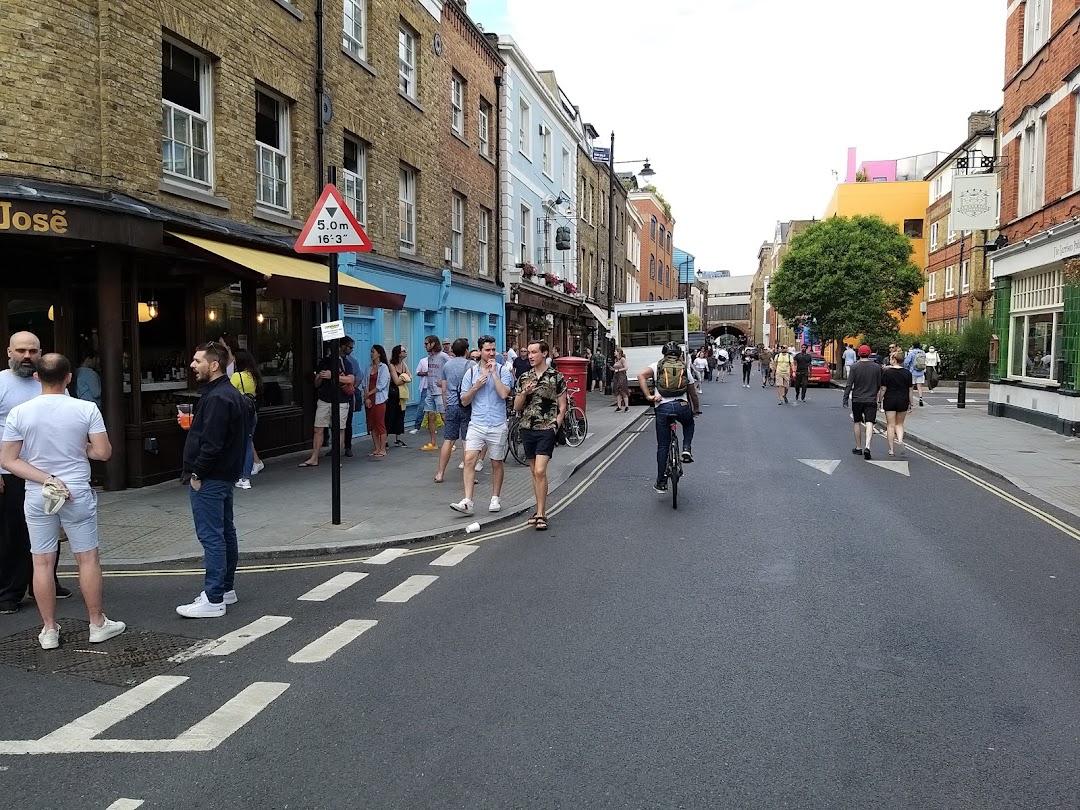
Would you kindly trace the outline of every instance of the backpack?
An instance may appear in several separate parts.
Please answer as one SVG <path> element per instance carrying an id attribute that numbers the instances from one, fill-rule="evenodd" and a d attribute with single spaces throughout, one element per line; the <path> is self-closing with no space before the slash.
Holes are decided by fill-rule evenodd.
<path id="1" fill-rule="evenodd" d="M 926 370 L 926 354 L 921 350 L 916 350 L 913 360 L 914 369 L 917 371 L 922 372 Z"/>
<path id="2" fill-rule="evenodd" d="M 664 357 L 658 365 L 656 376 L 656 390 L 662 397 L 679 397 L 687 392 L 687 368 L 685 363 L 682 359 L 675 357 Z"/>

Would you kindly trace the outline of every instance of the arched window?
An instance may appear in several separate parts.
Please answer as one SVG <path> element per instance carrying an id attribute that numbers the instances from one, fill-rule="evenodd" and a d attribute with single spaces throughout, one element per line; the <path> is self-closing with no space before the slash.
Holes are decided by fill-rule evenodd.
<path id="1" fill-rule="evenodd" d="M 651 253 L 650 258 L 650 268 L 649 266 L 650 274 L 650 278 L 656 278 L 656 262 L 655 255 Z"/>
<path id="2" fill-rule="evenodd" d="M 665 238 L 665 227 L 661 224 L 659 227 L 659 242 L 661 250 L 664 250 Z"/>
<path id="3" fill-rule="evenodd" d="M 662 261 L 660 261 L 658 267 L 658 279 L 657 279 L 659 283 L 663 283 L 664 277 L 664 266 Z"/>
<path id="4" fill-rule="evenodd" d="M 650 224 L 650 237 L 652 241 L 656 241 L 657 229 L 658 222 L 655 216 L 652 216 Z"/>
<path id="5" fill-rule="evenodd" d="M 649 301 L 653 301 L 654 299 L 654 295 L 651 291 L 649 294 Z"/>

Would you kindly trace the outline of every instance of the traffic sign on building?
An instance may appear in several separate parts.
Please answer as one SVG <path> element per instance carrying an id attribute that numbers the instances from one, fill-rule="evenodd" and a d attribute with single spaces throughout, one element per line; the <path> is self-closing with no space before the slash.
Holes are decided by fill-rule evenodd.
<path id="1" fill-rule="evenodd" d="M 335 185 L 328 183 L 324 189 L 295 244 L 295 250 L 300 253 L 368 252 L 372 251 L 372 243 L 352 213 Z"/>

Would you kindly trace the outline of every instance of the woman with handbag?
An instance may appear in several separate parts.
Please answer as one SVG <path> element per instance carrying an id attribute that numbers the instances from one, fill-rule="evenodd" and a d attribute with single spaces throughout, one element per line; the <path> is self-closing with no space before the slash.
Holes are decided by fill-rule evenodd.
<path id="1" fill-rule="evenodd" d="M 257 399 L 262 386 L 262 377 L 252 353 L 245 349 L 238 349 L 234 355 L 235 371 L 229 378 L 233 386 L 252 401 L 254 414 L 250 426 L 247 446 L 245 452 L 242 477 L 235 483 L 236 488 L 251 489 L 250 478 L 265 466 L 258 457 L 253 444 L 253 438 L 257 422 Z"/>
<path id="2" fill-rule="evenodd" d="M 386 414 L 385 419 L 387 434 L 395 435 L 395 446 L 407 447 L 406 443 L 402 440 L 402 436 L 405 432 L 405 412 L 407 403 L 409 399 L 409 384 L 413 380 L 408 370 L 407 353 L 406 347 L 400 344 L 393 347 L 389 363 L 390 383 L 386 405 Z"/>
<path id="3" fill-rule="evenodd" d="M 377 459 L 381 459 L 386 456 L 387 430 L 385 419 L 386 411 L 386 403 L 389 397 L 390 375 L 385 349 L 380 344 L 374 344 L 371 350 L 371 364 L 365 377 L 364 403 L 367 417 L 367 427 L 373 443 L 373 450 L 368 456 Z"/>

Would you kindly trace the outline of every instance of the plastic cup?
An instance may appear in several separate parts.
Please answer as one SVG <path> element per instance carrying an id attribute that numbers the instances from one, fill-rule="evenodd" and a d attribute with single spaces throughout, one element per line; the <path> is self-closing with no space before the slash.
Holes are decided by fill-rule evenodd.
<path id="1" fill-rule="evenodd" d="M 479 522 L 473 522 L 466 527 L 466 533 L 474 533 L 480 531 L 481 527 Z"/>
<path id="2" fill-rule="evenodd" d="M 193 406 L 190 404 L 177 404 L 178 422 L 183 430 L 189 430 L 193 420 Z"/>

